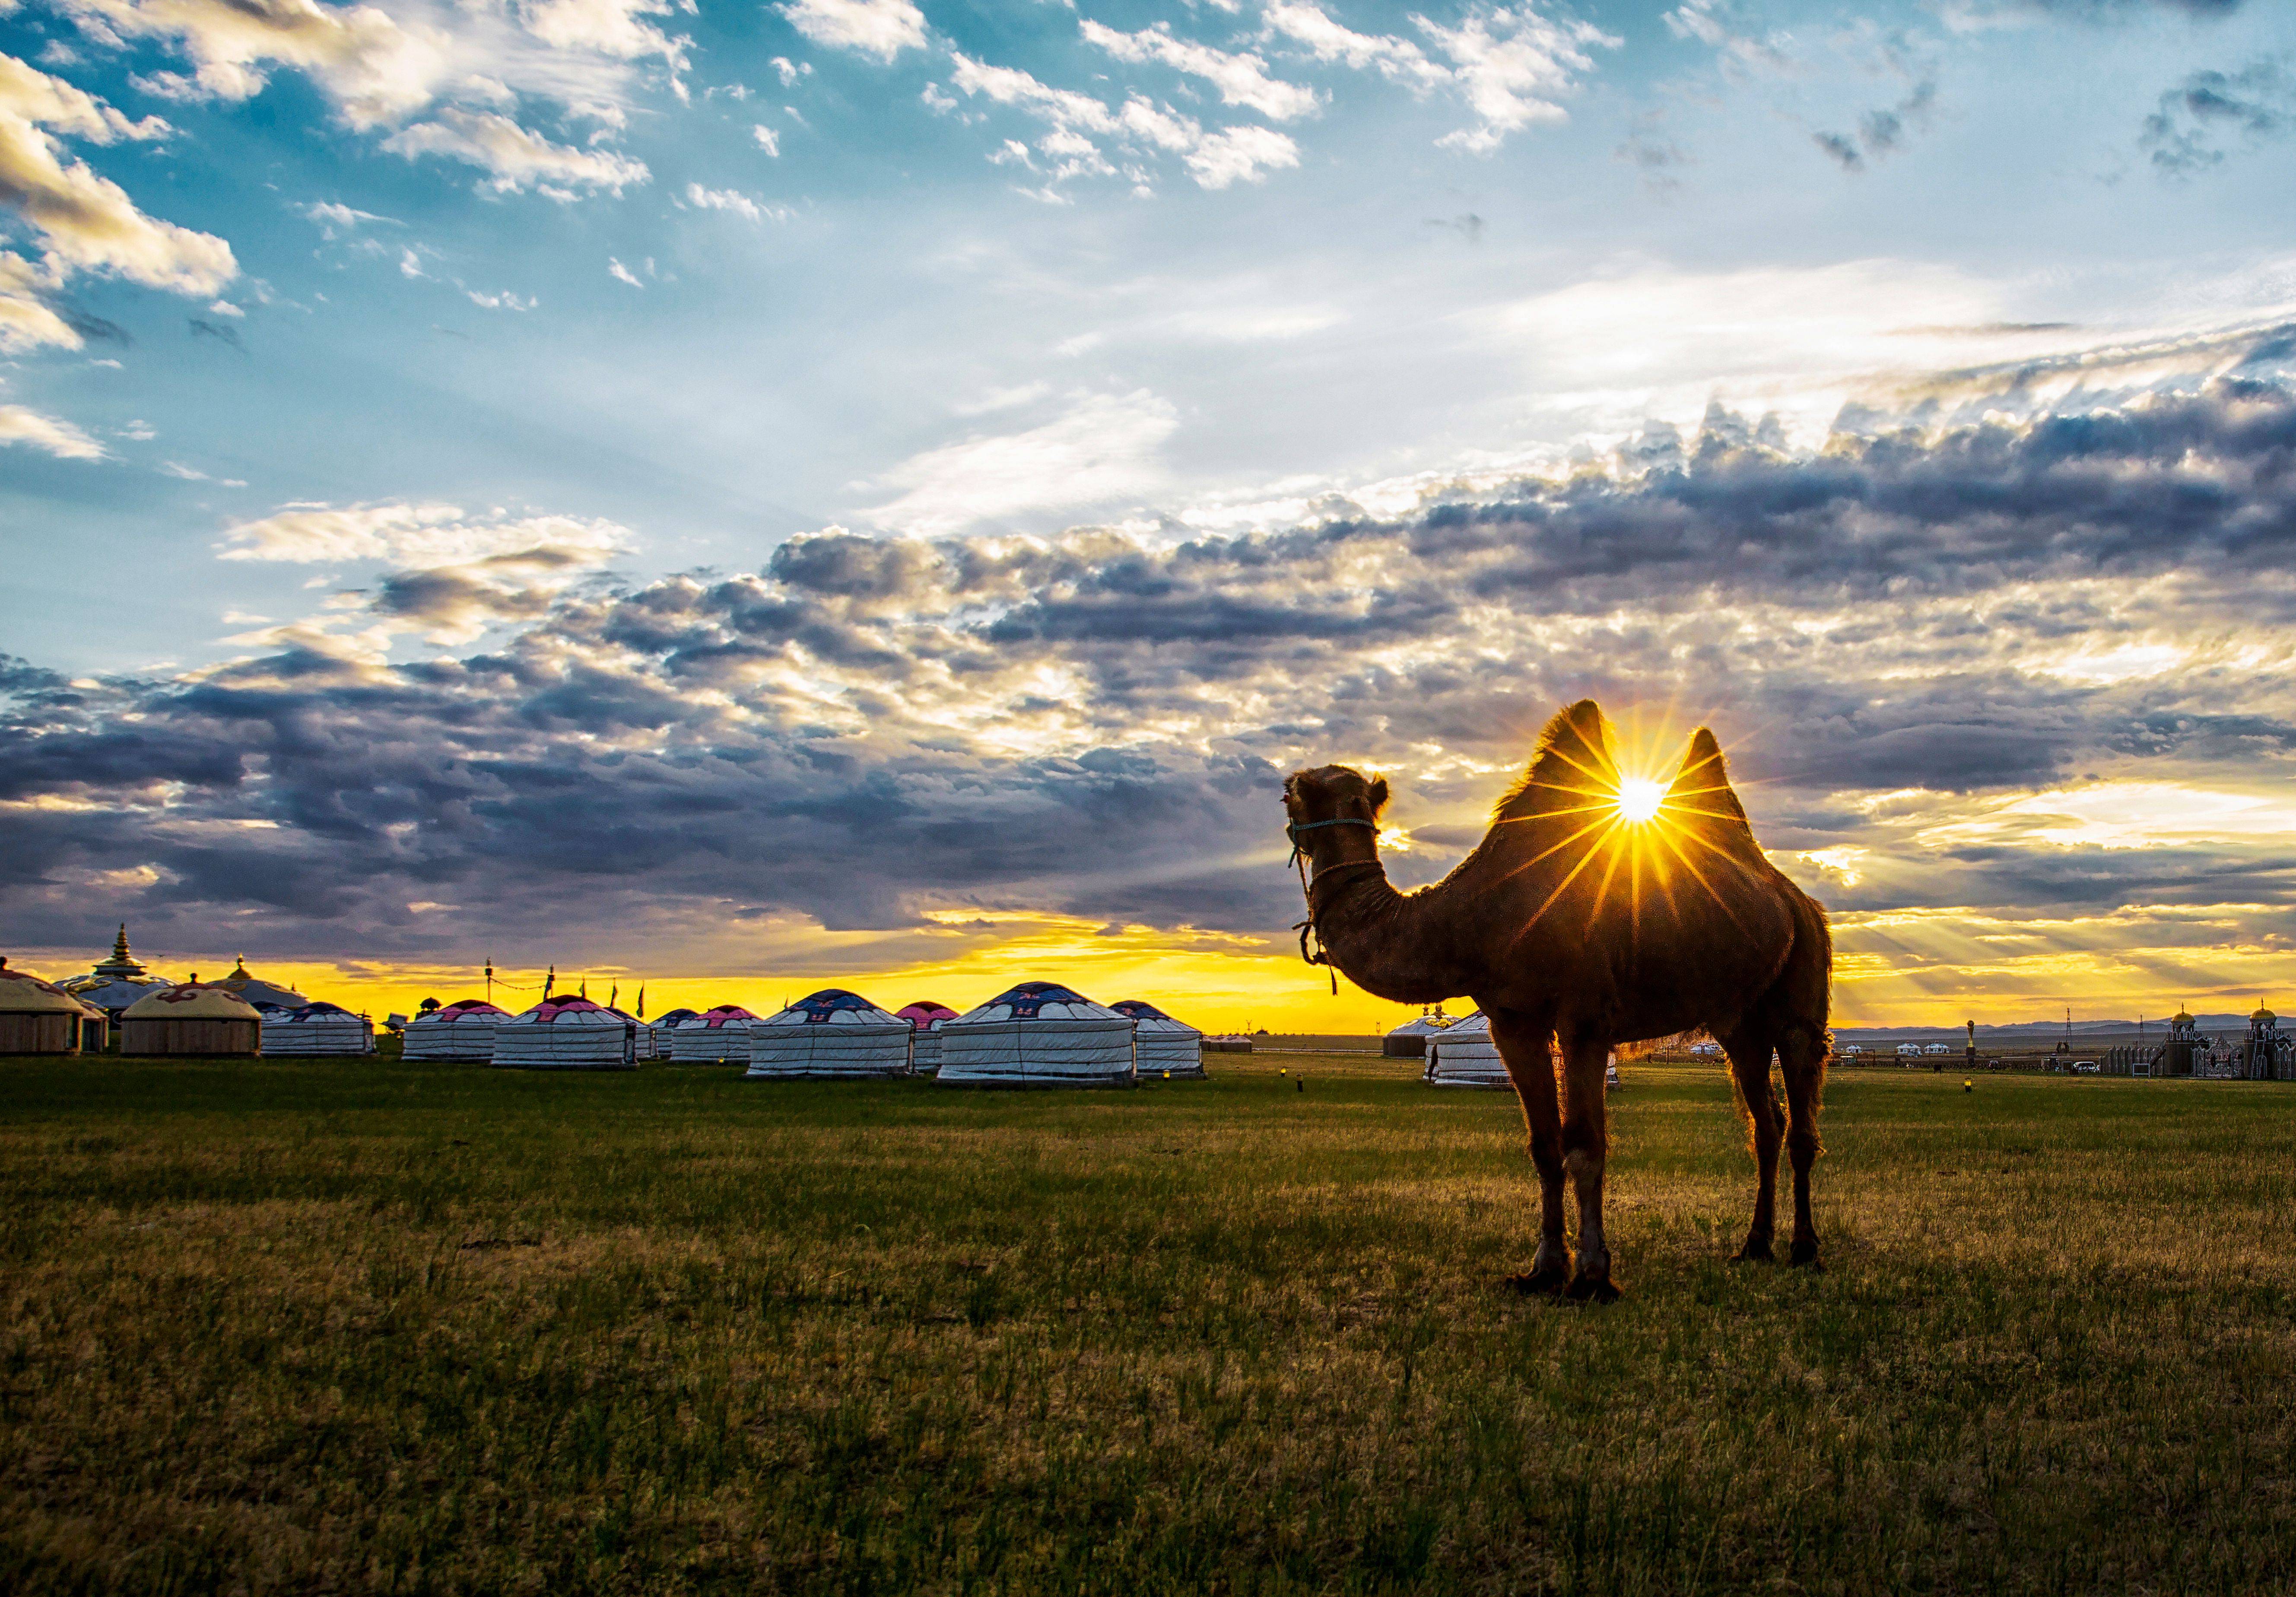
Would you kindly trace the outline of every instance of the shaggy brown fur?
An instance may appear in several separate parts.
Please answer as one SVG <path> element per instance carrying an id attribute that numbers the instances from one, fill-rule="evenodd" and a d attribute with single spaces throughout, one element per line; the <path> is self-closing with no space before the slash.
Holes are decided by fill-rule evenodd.
<path id="1" fill-rule="evenodd" d="M 1704 1027 L 1724 1045 L 1750 1126 L 1759 1181 L 1751 1224 L 1739 1259 L 1771 1259 L 1777 1157 L 1783 1140 L 1795 1173 L 1792 1263 L 1815 1265 L 1819 1253 L 1808 1197 L 1828 1036 L 1831 944 L 1824 910 L 1768 863 L 1756 842 L 1711 732 L 1698 729 L 1655 821 L 1627 825 L 1615 810 L 1620 778 L 1607 724 L 1593 701 L 1580 701 L 1549 722 L 1521 781 L 1501 801 L 1487 838 L 1439 884 L 1404 895 L 1386 883 L 1373 827 L 1345 824 L 1296 834 L 1315 870 L 1308 901 L 1316 932 L 1337 968 L 1374 994 L 1414 1006 L 1468 994 L 1486 1014 L 1521 1102 L 1542 1190 L 1542 1238 L 1530 1272 L 1512 1279 L 1520 1288 L 1605 1301 L 1616 1297 L 1602 1223 L 1602 1186 L 1607 1148 L 1603 1065 L 1612 1046 Z M 1388 800 L 1387 784 L 1342 766 L 1294 772 L 1284 790 L 1291 821 L 1375 820 Z M 1575 1274 L 1567 1272 L 1562 1199 L 1566 1174 L 1577 1192 L 1579 1222 Z M 1768 1084 L 1774 1051 L 1786 1088 L 1783 1128 Z M 1560 1099 L 1552 1049 L 1561 1041 Z"/>

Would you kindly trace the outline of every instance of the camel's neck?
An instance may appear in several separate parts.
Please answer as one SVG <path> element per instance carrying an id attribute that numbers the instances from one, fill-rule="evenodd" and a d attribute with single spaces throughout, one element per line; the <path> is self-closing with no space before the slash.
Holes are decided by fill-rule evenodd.
<path id="1" fill-rule="evenodd" d="M 1309 855 L 1314 868 L 1313 910 L 1317 934 L 1337 968 L 1363 989 L 1396 1003 L 1425 1004 L 1471 993 L 1476 984 L 1475 967 L 1458 957 L 1439 887 L 1406 895 L 1395 891 L 1378 867 L 1377 847 L 1367 830 L 1333 828 L 1349 836 L 1319 842 Z"/>

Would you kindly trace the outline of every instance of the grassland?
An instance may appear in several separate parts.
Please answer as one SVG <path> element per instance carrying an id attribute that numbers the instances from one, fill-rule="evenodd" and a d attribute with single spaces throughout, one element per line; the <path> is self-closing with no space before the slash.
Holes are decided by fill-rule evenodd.
<path id="1" fill-rule="evenodd" d="M 2296 1088 L 2169 1083 L 1842 1073 L 1832 1086 L 1820 1191 L 1825 1273 L 1726 1264 L 1744 1222 L 1750 1176 L 1723 1079 L 1715 1068 L 1637 1068 L 1613 1100 L 1612 1240 L 1628 1300 L 1606 1310 L 1518 1300 L 1497 1283 L 1527 1257 L 1529 1190 L 1510 1099 L 1422 1089 L 1400 1061 L 1215 1058 L 1217 1080 L 1094 1095 L 971 1095 L 923 1083 L 756 1085 L 699 1066 L 562 1078 L 381 1062 L 0 1064 L 0 1590 L 41 1592 L 2265 1592 L 2296 1585 Z"/>

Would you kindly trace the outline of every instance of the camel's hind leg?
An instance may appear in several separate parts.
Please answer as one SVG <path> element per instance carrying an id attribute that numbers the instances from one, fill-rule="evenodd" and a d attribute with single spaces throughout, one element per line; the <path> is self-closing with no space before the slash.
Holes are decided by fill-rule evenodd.
<path id="1" fill-rule="evenodd" d="M 1735 1260 L 1770 1262 L 1774 1257 L 1773 1248 L 1775 1180 L 1782 1132 L 1772 1092 L 1770 1068 L 1772 1047 L 1769 1038 L 1750 1018 L 1739 1030 L 1719 1039 L 1730 1060 L 1738 1097 L 1749 1123 L 1751 1146 L 1757 1167 L 1758 1189 L 1750 1230 Z"/>
<path id="2" fill-rule="evenodd" d="M 1603 1216 L 1603 1187 L 1607 1152 L 1607 1111 L 1604 1073 L 1610 1050 L 1603 1039 L 1574 1035 L 1565 1041 L 1563 1051 L 1562 1140 L 1565 1165 L 1578 1200 L 1579 1220 L 1576 1270 L 1566 1294 L 1575 1300 L 1609 1303 L 1621 1296 L 1612 1280 Z"/>
<path id="3" fill-rule="evenodd" d="M 1816 1268 L 1820 1249 L 1811 1210 L 1811 1171 L 1822 1150 L 1819 1126 L 1822 1090 L 1830 1041 L 1828 1029 L 1831 968 L 1830 934 L 1823 910 L 1814 901 L 1796 893 L 1793 902 L 1797 939 L 1784 970 L 1757 1007 L 1758 1022 L 1764 1034 L 1775 1041 L 1790 1115 L 1784 1138 L 1794 1176 L 1794 1212 L 1791 1264 Z"/>
<path id="4" fill-rule="evenodd" d="M 1530 1272 L 1509 1278 L 1509 1284 L 1525 1294 L 1562 1292 L 1570 1280 L 1570 1262 L 1564 1231 L 1563 1190 L 1565 1171 L 1561 1116 L 1552 1051 L 1553 1024 L 1519 1011 L 1488 1008 L 1494 1040 L 1518 1092 L 1527 1126 L 1529 1155 L 1540 1180 L 1542 1211 L 1541 1238 Z"/>

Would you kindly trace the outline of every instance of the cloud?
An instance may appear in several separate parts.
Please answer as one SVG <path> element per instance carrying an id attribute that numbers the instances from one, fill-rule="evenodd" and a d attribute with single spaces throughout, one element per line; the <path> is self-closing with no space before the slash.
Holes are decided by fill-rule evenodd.
<path id="1" fill-rule="evenodd" d="M 1047 123 L 1053 130 L 1038 141 L 1037 149 L 1051 159 L 1048 176 L 1054 185 L 1081 176 L 1115 176 L 1118 170 L 1090 136 L 1104 137 L 1129 152 L 1177 154 L 1201 186 L 1218 190 L 1238 181 L 1259 181 L 1268 169 L 1298 164 L 1298 147 L 1286 135 L 1252 125 L 1208 133 L 1200 123 L 1136 94 L 1116 108 L 1089 95 L 1046 85 L 1024 70 L 985 64 L 955 52 L 951 81 L 963 93 L 1021 110 Z M 1009 160 L 1009 144 L 989 159 Z"/>
<path id="2" fill-rule="evenodd" d="M 769 156 L 778 158 L 781 152 L 779 133 L 763 123 L 752 125 L 752 134 L 755 141 Z"/>
<path id="3" fill-rule="evenodd" d="M 697 183 L 687 185 L 684 202 L 696 209 L 726 210 L 754 223 L 767 220 L 787 221 L 795 214 L 783 206 L 761 203 L 737 191 L 709 189 Z"/>
<path id="4" fill-rule="evenodd" d="M 2111 398 L 2095 383 L 2036 411 L 1866 413 L 1808 449 L 1718 406 L 1686 436 L 1660 428 L 1568 470 L 1446 488 L 1393 514 L 1333 498 L 1306 519 L 1234 534 L 1193 533 L 1177 516 L 1048 532 L 865 538 L 833 528 L 783 543 L 757 571 L 620 581 L 604 570 L 632 535 L 609 523 L 422 503 L 290 506 L 223 534 L 229 557 L 373 570 L 318 617 L 249 638 L 247 656 L 176 674 L 83 684 L 0 661 L 0 909 L 25 943 L 77 944 L 129 911 L 160 938 L 220 924 L 328 957 L 473 956 L 488 940 L 578 959 L 707 960 L 734 923 L 758 964 L 950 948 L 951 925 L 1020 916 L 1280 951 L 1298 896 L 1283 871 L 1278 785 L 1292 765 L 1339 757 L 1386 770 L 1417 847 L 1390 867 L 1407 885 L 1454 860 L 1554 705 L 1592 692 L 1653 759 L 1702 720 L 1719 727 L 1764 842 L 1839 912 L 1846 984 L 1968 980 L 1985 959 L 2051 972 L 2167 966 L 2214 948 L 2245 973 L 2296 905 L 2284 772 L 2296 759 L 2296 394 L 2281 367 L 2292 326 L 2190 345 L 2191 383 Z M 1070 400 L 1062 414 L 918 456 L 896 484 L 925 529 L 1029 515 L 1095 471 L 1111 501 L 1152 499 L 1171 408 L 1141 392 Z M 485 646 L 394 663 L 388 644 L 412 630 Z M 86 872 L 152 871 L 91 902 Z M 463 904 L 453 918 L 410 916 L 413 901 Z"/>
<path id="5" fill-rule="evenodd" d="M 644 284 L 633 272 L 617 259 L 610 258 L 608 267 L 610 276 L 631 287 L 643 290 Z"/>
<path id="6" fill-rule="evenodd" d="M 1250 53 L 1227 53 L 1172 36 L 1168 24 L 1158 23 L 1138 32 L 1123 33 L 1087 19 L 1080 23 L 1082 37 L 1118 60 L 1131 62 L 1156 62 L 1212 84 L 1225 103 L 1248 107 L 1275 121 L 1291 120 L 1314 112 L 1318 102 L 1313 89 L 1269 78 L 1263 59 Z"/>
<path id="7" fill-rule="evenodd" d="M 534 189 L 552 198 L 567 202 L 577 188 L 604 189 L 619 194 L 625 186 L 649 182 L 652 173 L 643 161 L 599 147 L 582 149 L 553 144 L 500 114 L 449 108 L 443 109 L 434 120 L 410 125 L 384 141 L 382 148 L 405 156 L 438 155 L 475 166 L 491 174 L 483 188 L 498 193 Z"/>
<path id="8" fill-rule="evenodd" d="M 105 458 L 107 452 L 98 441 L 73 424 L 19 405 L 0 404 L 0 445 L 23 444 L 62 458 L 90 460 Z"/>
<path id="9" fill-rule="evenodd" d="M 885 475 L 883 484 L 906 491 L 871 513 L 878 524 L 928 532 L 952 531 L 982 521 L 998 521 L 1029 512 L 1072 509 L 1121 500 L 1146 493 L 1165 480 L 1158 452 L 1179 424 L 1171 404 L 1144 390 L 1125 394 L 1083 397 L 1055 420 L 1020 432 L 977 437 L 918 454 Z"/>
<path id="10" fill-rule="evenodd" d="M 1525 4 L 1471 8 L 1456 29 L 1447 29 L 1422 16 L 1413 19 L 1438 49 L 1453 62 L 1456 78 L 1478 119 L 1476 126 L 1447 135 L 1438 143 L 1479 153 L 1496 149 L 1507 135 L 1538 122 L 1562 122 L 1569 117 L 1560 102 L 1576 90 L 1578 76 L 1595 70 L 1588 48 L 1617 48 L 1623 41 L 1584 22 L 1556 22 Z"/>
<path id="11" fill-rule="evenodd" d="M 674 15 L 681 7 L 671 0 L 527 0 L 519 12 L 528 31 L 543 42 L 564 49 L 585 49 L 624 62 L 660 56 L 673 71 L 685 69 L 691 39 L 669 37 L 643 18 Z"/>
<path id="12" fill-rule="evenodd" d="M 775 8 L 803 36 L 817 45 L 867 55 L 890 64 L 904 49 L 926 47 L 928 37 L 923 14 L 911 0 L 791 0 Z M 795 72 L 783 71 L 783 85 L 794 82 Z"/>
<path id="13" fill-rule="evenodd" d="M 1811 135 L 1817 147 L 1847 171 L 1860 171 L 1870 160 L 1881 159 L 1898 151 L 1911 129 L 1925 123 L 1935 97 L 1935 82 L 1923 80 L 1894 105 L 1869 111 L 1860 119 L 1857 134 L 1821 131 Z"/>
<path id="14" fill-rule="evenodd" d="M 1385 77 L 1422 91 L 1452 81 L 1451 71 L 1431 61 L 1415 43 L 1398 37 L 1365 35 L 1349 30 L 1308 0 L 1279 0 L 1265 8 L 1262 20 L 1272 35 L 1280 35 L 1304 47 L 1317 61 L 1344 64 L 1357 70 L 1375 69 Z"/>
<path id="15" fill-rule="evenodd" d="M 37 235 L 43 255 L 37 268 L 12 252 L 0 251 L 0 348 L 19 350 L 45 344 L 80 348 L 82 332 L 47 302 L 52 292 L 78 273 L 115 276 L 160 290 L 209 300 L 237 274 L 236 259 L 226 241 L 144 215 L 120 186 L 64 152 L 59 135 L 102 144 L 160 139 L 173 130 L 156 116 L 133 121 L 99 99 L 11 57 L 0 55 L 0 203 L 21 217 Z"/>
<path id="16" fill-rule="evenodd" d="M 2268 59 L 2254 62 L 2235 73 L 2198 70 L 2161 96 L 2156 111 L 2144 119 L 2138 141 L 2157 169 L 2167 175 L 2185 175 L 2221 163 L 2226 156 L 2220 140 L 2235 135 L 2252 146 L 2284 134 L 2296 125 L 2296 86 L 2276 62 Z"/>

